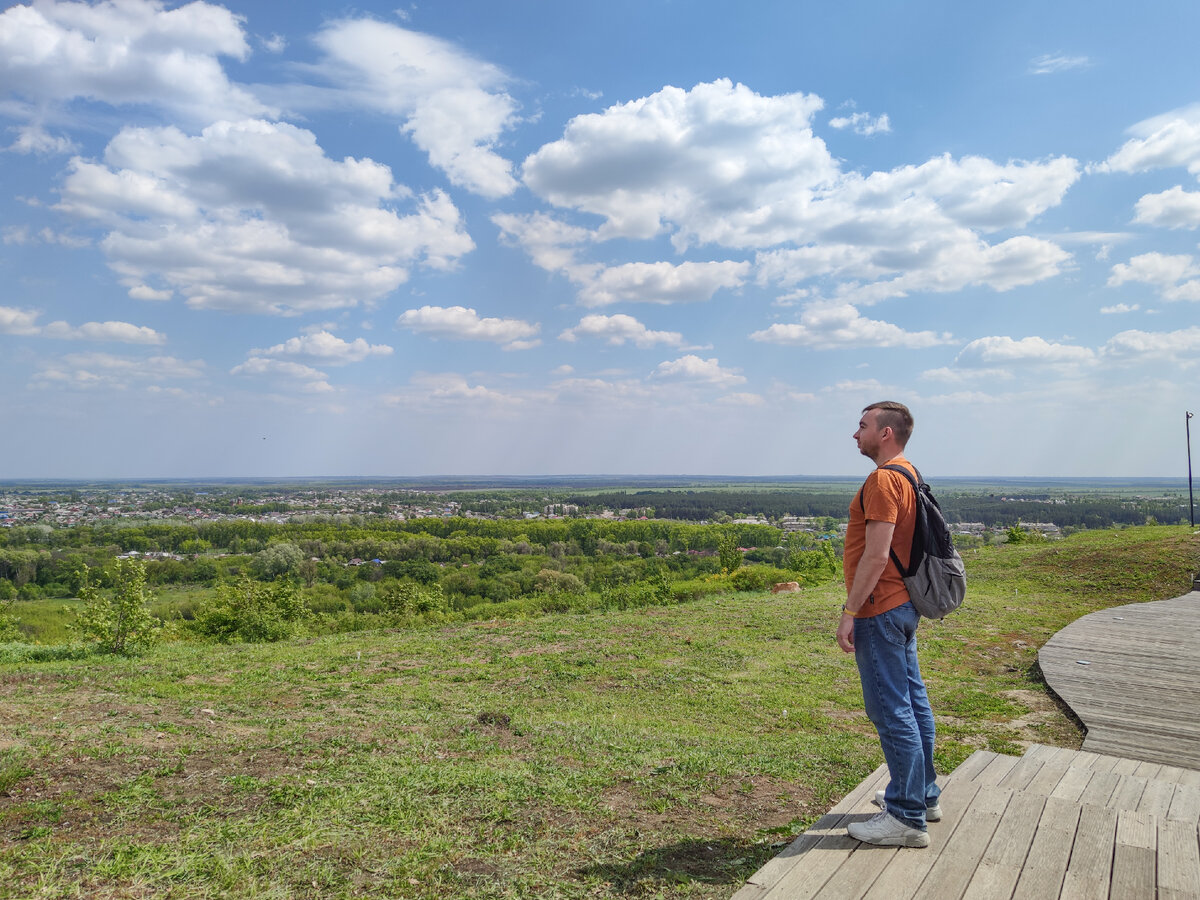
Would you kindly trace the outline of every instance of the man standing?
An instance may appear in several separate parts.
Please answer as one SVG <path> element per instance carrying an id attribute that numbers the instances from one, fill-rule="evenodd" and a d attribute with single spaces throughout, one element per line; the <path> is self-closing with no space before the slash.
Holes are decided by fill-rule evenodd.
<path id="1" fill-rule="evenodd" d="M 927 822 L 941 819 L 933 757 L 935 730 L 933 716 L 918 664 L 916 638 L 919 615 L 912 605 L 898 569 L 889 559 L 893 549 L 902 564 L 908 564 L 916 518 L 916 495 L 902 474 L 884 469 L 884 465 L 901 465 L 916 476 L 916 470 L 902 455 L 913 428 L 913 417 L 905 405 L 887 400 L 865 407 L 854 437 L 860 451 L 879 467 L 868 476 L 852 502 L 843 558 L 847 595 L 836 637 L 841 650 L 855 653 L 867 714 L 877 730 L 891 779 L 885 791 L 877 792 L 875 803 L 884 809 L 869 821 L 851 823 L 846 831 L 857 840 L 883 846 L 928 847 Z"/>

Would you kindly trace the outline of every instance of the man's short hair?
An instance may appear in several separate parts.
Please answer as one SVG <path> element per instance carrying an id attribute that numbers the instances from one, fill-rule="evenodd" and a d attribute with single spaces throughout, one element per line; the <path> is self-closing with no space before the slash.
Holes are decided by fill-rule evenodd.
<path id="1" fill-rule="evenodd" d="M 890 427 L 901 447 L 905 447 L 913 431 L 914 421 L 912 414 L 904 404 L 894 401 L 881 401 L 869 405 L 863 409 L 863 413 L 872 410 L 879 410 L 876 420 L 880 427 Z"/>

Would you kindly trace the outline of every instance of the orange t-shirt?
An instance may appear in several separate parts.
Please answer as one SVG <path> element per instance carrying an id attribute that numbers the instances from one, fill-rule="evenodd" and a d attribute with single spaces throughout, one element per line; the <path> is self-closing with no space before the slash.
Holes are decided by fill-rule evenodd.
<path id="1" fill-rule="evenodd" d="M 867 520 L 891 522 L 895 525 L 891 546 L 902 564 L 907 566 L 910 556 L 916 517 L 916 499 L 914 491 L 902 474 L 879 467 L 870 474 L 849 506 L 849 523 L 845 540 L 843 562 L 847 591 L 852 586 L 857 568 L 865 549 Z M 897 566 L 890 558 L 869 600 L 857 613 L 857 617 L 871 617 L 903 605 L 909 597 Z M 916 477 L 915 467 L 900 455 L 883 463 L 902 465 Z"/>

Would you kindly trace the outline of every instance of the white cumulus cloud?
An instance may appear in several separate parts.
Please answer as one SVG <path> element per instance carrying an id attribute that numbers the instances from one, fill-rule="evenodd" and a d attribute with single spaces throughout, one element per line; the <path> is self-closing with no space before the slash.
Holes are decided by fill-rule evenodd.
<path id="1" fill-rule="evenodd" d="M 297 385 L 302 391 L 309 393 L 326 393 L 334 390 L 327 380 L 325 373 L 312 367 L 291 361 L 255 356 L 249 356 L 245 362 L 231 369 L 230 374 L 241 376 L 268 378 L 278 382 Z"/>
<path id="2" fill-rule="evenodd" d="M 992 336 L 971 341 L 961 350 L 956 359 L 956 364 L 966 366 L 987 366 L 997 364 L 1068 364 L 1087 363 L 1094 359 L 1095 353 L 1089 348 L 1050 342 L 1038 336 L 1027 337 L 1017 340 L 1007 336 Z"/>
<path id="3" fill-rule="evenodd" d="M 887 114 L 874 117 L 865 112 L 858 112 L 848 116 L 841 116 L 833 118 L 829 121 L 830 126 L 837 129 L 851 128 L 855 133 L 865 136 L 872 136 L 879 133 L 890 133 L 891 129 L 889 118 Z"/>
<path id="4" fill-rule="evenodd" d="M 1145 195 L 1136 202 L 1134 221 L 1149 225 L 1172 228 L 1195 228 L 1200 225 L 1200 191 L 1185 191 L 1180 185 L 1163 192 Z"/>
<path id="5" fill-rule="evenodd" d="M 78 146 L 69 138 L 62 135 L 52 135 L 39 124 L 35 123 L 18 127 L 18 135 L 15 141 L 7 148 L 12 152 L 23 154 L 37 154 L 42 155 L 74 153 Z"/>
<path id="6" fill-rule="evenodd" d="M 86 340 L 100 342 L 117 342 L 134 344 L 157 345 L 165 342 L 165 336 L 151 328 L 118 321 L 88 322 L 75 327 L 64 321 L 54 321 L 40 327 L 36 321 L 42 313 L 37 310 L 25 310 L 0 306 L 0 333 L 24 336 L 36 336 L 65 340 Z"/>
<path id="7" fill-rule="evenodd" d="M 503 412 L 524 404 L 523 398 L 517 395 L 496 390 L 479 383 L 472 384 L 466 377 L 456 373 L 425 373 L 412 376 L 409 385 L 384 397 L 384 402 L 393 405 L 412 408 L 422 411 L 430 411 L 445 408 L 471 408 L 483 411 Z"/>
<path id="8" fill-rule="evenodd" d="M 342 365 L 361 361 L 370 356 L 385 356 L 393 353 L 393 348 L 386 345 L 372 345 L 362 338 L 347 342 L 325 330 L 315 332 L 291 338 L 284 342 L 263 350 L 253 350 L 253 354 L 269 357 L 284 357 L 309 361 L 329 365 Z"/>
<path id="9" fill-rule="evenodd" d="M 250 52 L 238 17 L 225 7 L 197 1 L 170 10 L 156 0 L 109 0 L 97 3 L 38 0 L 32 4 L 11 6 L 0 15 L 0 87 L 28 103 L 31 111 L 76 100 L 96 101 L 114 106 L 140 104 L 166 109 L 199 125 L 221 119 L 270 114 L 270 110 L 249 91 L 229 82 L 220 62 L 221 56 L 243 61 Z"/>
<path id="10" fill-rule="evenodd" d="M 952 342 L 951 334 L 928 331 L 909 332 L 893 324 L 863 317 L 856 308 L 848 304 L 834 303 L 830 304 L 813 304 L 804 310 L 798 323 L 777 323 L 750 335 L 751 339 L 761 342 L 821 348 L 856 347 L 900 347 L 914 349 L 926 348 Z"/>
<path id="11" fill-rule="evenodd" d="M 0 333 L 21 336 L 30 336 L 37 335 L 41 329 L 35 323 L 41 312 L 33 310 L 24 310 L 11 307 L 0 306 Z"/>
<path id="12" fill-rule="evenodd" d="M 686 90 L 669 86 L 653 95 L 570 120 L 562 139 L 544 146 L 526 159 L 521 172 L 529 189 L 554 204 L 603 216 L 603 235 L 648 239 L 670 227 L 679 242 L 717 240 L 722 214 L 740 220 L 785 188 L 803 195 L 815 187 L 827 186 L 837 177 L 837 166 L 822 141 L 812 134 L 811 118 L 824 104 L 818 96 L 800 94 L 762 97 L 743 85 L 721 80 Z M 731 226 L 744 232 L 746 222 Z"/>
<path id="13" fill-rule="evenodd" d="M 865 174 L 844 170 L 812 128 L 812 117 L 824 102 L 809 94 L 762 96 L 744 86 L 722 80 L 685 90 L 674 87 L 570 121 L 562 137 L 527 157 L 521 170 L 526 184 L 539 197 L 562 210 L 599 217 L 600 224 L 589 231 L 542 216 L 496 220 L 508 237 L 522 244 L 538 266 L 562 273 L 580 285 L 581 302 L 598 304 L 624 298 L 592 283 L 623 267 L 585 261 L 584 250 L 614 238 L 647 239 L 666 234 L 678 253 L 703 244 L 760 252 L 755 261 L 760 281 L 794 287 L 809 279 L 829 282 L 814 295 L 866 303 L 919 291 L 952 292 L 976 284 L 1004 290 L 1058 276 L 1072 257 L 1052 240 L 1018 234 L 992 245 L 982 235 L 1022 227 L 1059 203 L 1081 174 L 1077 161 L 1066 157 L 998 163 L 981 157 L 937 157 L 920 164 Z"/>
<path id="14" fill-rule="evenodd" d="M 507 349 L 527 349 L 537 344 L 534 338 L 540 330 L 540 324 L 509 318 L 481 318 L 475 309 L 460 306 L 446 307 L 424 306 L 418 309 L 406 310 L 397 320 L 397 326 L 437 338 L 485 341 L 501 344 Z"/>
<path id="15" fill-rule="evenodd" d="M 170 356 L 128 357 L 104 353 L 67 354 L 61 358 L 44 360 L 32 380 L 33 386 L 41 388 L 109 389 L 125 390 L 137 383 L 147 382 L 162 386 L 165 382 L 200 379 L 205 373 L 205 364 L 199 360 L 189 361 Z"/>
<path id="16" fill-rule="evenodd" d="M 603 340 L 612 345 L 621 345 L 630 342 L 641 348 L 651 347 L 657 344 L 665 344 L 669 346 L 682 346 L 685 342 L 683 336 L 677 332 L 651 330 L 632 316 L 621 314 L 611 316 L 591 315 L 583 317 L 577 326 L 565 330 L 558 336 L 563 340 L 573 342 L 580 338 L 594 338 Z"/>
<path id="17" fill-rule="evenodd" d="M 653 373 L 654 377 L 705 383 L 724 387 L 728 387 L 745 383 L 748 379 L 734 370 L 721 367 L 717 358 L 703 359 L 691 353 L 675 360 L 661 362 Z"/>
<path id="18" fill-rule="evenodd" d="M 1144 283 L 1155 287 L 1163 298 L 1169 301 L 1200 301 L 1200 263 L 1190 255 L 1182 254 L 1172 255 L 1152 252 L 1132 257 L 1128 263 L 1120 263 L 1113 266 L 1107 284 L 1111 287 L 1118 287 L 1128 282 Z"/>
<path id="19" fill-rule="evenodd" d="M 402 118 L 401 129 L 427 154 L 431 164 L 445 171 L 452 183 L 492 198 L 508 195 L 517 187 L 510 162 L 494 151 L 500 134 L 516 122 L 517 104 L 505 89 L 509 79 L 497 66 L 475 59 L 451 43 L 432 36 L 371 19 L 345 19 L 329 23 L 315 38 L 326 57 L 315 69 L 336 86 L 331 92 L 295 91 L 289 101 L 298 104 L 349 104 Z"/>
<path id="20" fill-rule="evenodd" d="M 1154 169 L 1184 167 L 1193 175 L 1200 176 L 1200 103 L 1145 120 L 1128 129 L 1134 136 L 1097 168 L 1101 171 L 1132 173 Z"/>
<path id="21" fill-rule="evenodd" d="M 1135 330 L 1121 332 L 1111 338 L 1105 345 L 1102 352 L 1107 357 L 1119 360 L 1159 363 L 1167 359 L 1182 361 L 1193 365 L 1200 357 L 1200 327 L 1194 327 L 1168 332 L 1150 332 Z"/>
<path id="22" fill-rule="evenodd" d="M 183 295 L 191 307 L 283 314 L 351 306 L 376 300 L 405 281 L 410 267 L 419 263 L 443 269 L 475 246 L 462 227 L 460 214 L 445 194 L 437 191 L 417 199 L 414 212 L 403 216 L 391 209 L 408 191 L 394 183 L 388 167 L 367 159 L 329 160 L 310 132 L 286 124 L 248 120 L 216 123 L 192 137 L 174 128 L 127 128 L 109 143 L 103 164 L 75 158 L 62 185 L 59 211 L 109 228 L 100 248 L 135 297 L 169 290 Z"/>
<path id="23" fill-rule="evenodd" d="M 590 307 L 603 306 L 621 302 L 639 302 L 665 304 L 707 301 L 721 288 L 737 288 L 743 283 L 751 268 L 748 262 L 721 261 L 672 263 L 662 261 L 654 263 L 630 263 L 609 267 L 576 267 L 567 271 L 569 277 L 582 285 L 579 294 L 580 304 Z"/>

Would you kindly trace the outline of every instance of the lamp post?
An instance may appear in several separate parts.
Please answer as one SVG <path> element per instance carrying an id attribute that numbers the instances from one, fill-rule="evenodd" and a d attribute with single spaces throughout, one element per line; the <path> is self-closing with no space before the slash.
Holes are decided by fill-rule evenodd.
<path id="1" fill-rule="evenodd" d="M 1192 483 L 1192 471 L 1190 447 L 1190 420 L 1193 416 L 1192 412 L 1185 411 L 1185 428 L 1187 440 L 1188 468 L 1189 496 L 1189 515 L 1191 527 L 1195 529 L 1194 505 Z"/>

